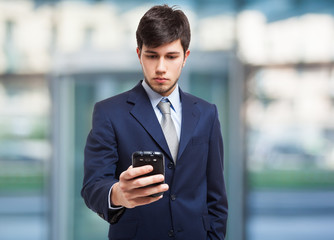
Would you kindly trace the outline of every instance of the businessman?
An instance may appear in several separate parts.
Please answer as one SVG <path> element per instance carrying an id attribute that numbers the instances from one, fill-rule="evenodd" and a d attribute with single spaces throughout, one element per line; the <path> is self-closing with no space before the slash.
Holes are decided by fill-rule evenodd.
<path id="1" fill-rule="evenodd" d="M 223 144 L 216 106 L 182 91 L 178 85 L 180 74 L 189 56 L 190 30 L 188 19 L 182 11 L 166 5 L 151 7 L 140 20 L 136 33 L 138 58 L 141 65 L 144 77 L 133 89 L 97 103 L 94 108 L 92 129 L 88 136 L 85 149 L 84 176 L 83 187 L 81 193 L 87 206 L 110 223 L 109 239 L 167 240 L 171 239 L 188 240 L 226 239 L 227 201 L 223 171 Z M 137 150 L 162 152 L 165 157 L 165 175 L 141 176 L 153 170 L 149 165 L 133 168 L 131 164 L 131 154 Z M 163 192 L 162 196 L 153 197 L 150 195 Z M 161 183 L 164 179 L 164 184 L 150 185 L 154 183 Z"/>

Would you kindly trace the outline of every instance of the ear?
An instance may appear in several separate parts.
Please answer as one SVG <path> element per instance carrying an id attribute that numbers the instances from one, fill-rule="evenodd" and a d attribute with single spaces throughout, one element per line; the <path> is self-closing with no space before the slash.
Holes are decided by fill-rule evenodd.
<path id="1" fill-rule="evenodd" d="M 190 53 L 190 52 L 189 48 L 185 53 L 184 55 L 184 59 L 182 67 L 184 67 L 186 63 L 188 57 Z"/>
<path id="2" fill-rule="evenodd" d="M 136 49 L 137 55 L 139 59 L 139 60 L 141 64 L 141 52 L 139 48 L 137 47 Z"/>

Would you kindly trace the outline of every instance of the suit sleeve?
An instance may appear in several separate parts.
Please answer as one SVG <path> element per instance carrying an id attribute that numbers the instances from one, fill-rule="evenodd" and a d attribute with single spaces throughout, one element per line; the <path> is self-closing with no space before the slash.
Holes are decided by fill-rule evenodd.
<path id="1" fill-rule="evenodd" d="M 111 186 L 119 180 L 115 177 L 116 165 L 118 161 L 117 146 L 117 139 L 111 123 L 105 114 L 101 105 L 97 103 L 94 108 L 92 124 L 92 129 L 87 138 L 84 155 L 84 175 L 83 186 L 81 192 L 81 194 L 84 199 L 87 206 L 105 220 L 111 223 L 116 223 L 126 208 L 124 208 L 117 210 L 113 210 L 109 208 L 108 197 Z"/>
<path id="2" fill-rule="evenodd" d="M 223 143 L 217 109 L 215 106 L 214 111 L 215 111 L 213 123 L 210 136 L 209 147 L 208 163 L 207 170 L 207 181 L 208 185 L 207 202 L 209 213 L 211 225 L 211 230 L 213 230 L 209 232 L 209 239 L 222 240 L 226 237 L 226 226 L 227 222 L 228 210 L 228 206 L 223 172 L 224 168 L 224 160 Z"/>

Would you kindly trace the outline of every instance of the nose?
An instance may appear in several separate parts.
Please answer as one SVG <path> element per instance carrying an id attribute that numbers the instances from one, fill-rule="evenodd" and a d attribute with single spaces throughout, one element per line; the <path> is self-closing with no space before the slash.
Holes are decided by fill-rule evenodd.
<path id="1" fill-rule="evenodd" d="M 156 72 L 162 74 L 160 73 L 165 73 L 167 69 L 166 66 L 166 64 L 163 57 L 162 57 L 160 58 L 159 58 L 156 69 Z"/>

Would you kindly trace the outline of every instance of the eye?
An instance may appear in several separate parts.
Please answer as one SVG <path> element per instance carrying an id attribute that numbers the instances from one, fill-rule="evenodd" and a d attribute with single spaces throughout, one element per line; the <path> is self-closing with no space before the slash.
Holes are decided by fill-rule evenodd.
<path id="1" fill-rule="evenodd" d="M 157 57 L 157 55 L 146 55 L 147 58 L 152 59 L 156 59 Z"/>
<path id="2" fill-rule="evenodd" d="M 173 55 L 168 55 L 167 58 L 172 60 L 173 59 L 177 58 L 177 56 Z"/>

